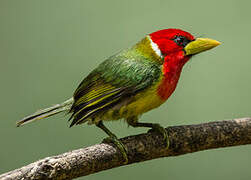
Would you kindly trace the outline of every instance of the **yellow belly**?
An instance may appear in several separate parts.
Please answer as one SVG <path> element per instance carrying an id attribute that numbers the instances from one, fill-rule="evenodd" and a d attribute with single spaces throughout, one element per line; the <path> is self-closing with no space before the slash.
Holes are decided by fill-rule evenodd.
<path id="1" fill-rule="evenodd" d="M 158 87 L 161 81 L 159 81 L 159 83 L 157 83 L 153 86 L 139 93 L 130 99 L 126 102 L 122 102 L 122 104 L 116 106 L 107 111 L 94 121 L 105 120 L 111 120 L 126 119 L 130 117 L 138 116 L 152 109 L 156 108 L 166 101 L 162 99 L 158 96 L 157 91 Z"/>

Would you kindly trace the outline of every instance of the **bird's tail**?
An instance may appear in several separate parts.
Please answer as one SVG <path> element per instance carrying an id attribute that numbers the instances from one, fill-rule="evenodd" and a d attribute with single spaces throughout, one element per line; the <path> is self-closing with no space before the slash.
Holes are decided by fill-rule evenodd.
<path id="1" fill-rule="evenodd" d="M 31 122 L 42 119 L 49 117 L 54 115 L 65 111 L 69 111 L 73 103 L 73 98 L 71 98 L 67 100 L 60 104 L 57 104 L 48 108 L 44 109 L 38 111 L 33 114 L 26 117 L 25 117 L 21 120 L 16 123 L 18 127 Z"/>

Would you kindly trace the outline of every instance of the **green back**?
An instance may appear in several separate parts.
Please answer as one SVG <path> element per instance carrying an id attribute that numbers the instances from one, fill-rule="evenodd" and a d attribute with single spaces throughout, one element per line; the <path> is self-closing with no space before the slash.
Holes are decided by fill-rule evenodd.
<path id="1" fill-rule="evenodd" d="M 84 79 L 76 90 L 74 94 L 74 103 L 71 109 L 73 120 L 71 126 L 75 124 L 79 124 L 83 122 L 88 118 L 94 116 L 101 111 L 104 111 L 122 101 L 126 98 L 133 97 L 136 93 L 145 89 L 150 86 L 160 78 L 161 72 L 161 66 L 157 63 L 146 57 L 136 48 L 131 48 L 121 52 L 109 58 L 102 63 L 95 69 Z"/>

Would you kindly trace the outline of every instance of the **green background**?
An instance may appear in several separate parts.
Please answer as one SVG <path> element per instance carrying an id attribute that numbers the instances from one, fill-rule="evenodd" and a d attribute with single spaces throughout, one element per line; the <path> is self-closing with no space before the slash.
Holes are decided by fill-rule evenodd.
<path id="1" fill-rule="evenodd" d="M 66 117 L 61 115 L 19 128 L 15 128 L 15 121 L 39 109 L 65 100 L 70 97 L 77 86 L 84 77 L 104 59 L 124 48 L 133 45 L 147 34 L 160 29 L 173 27 L 183 29 L 197 36 L 212 38 L 222 42 L 220 46 L 210 51 L 197 55 L 185 66 L 176 91 L 170 99 L 161 107 L 142 116 L 141 121 L 160 123 L 164 126 L 199 123 L 227 119 L 251 116 L 250 106 L 251 74 L 250 34 L 251 30 L 250 12 L 250 1 L 229 0 L 225 1 L 214 0 L 206 1 L 196 0 L 183 1 L 169 0 L 135 1 L 115 0 L 98 1 L 92 0 L 76 0 L 72 1 L 60 0 L 0 0 L 0 7 L 0 106 L 0 173 L 17 168 L 42 158 L 98 143 L 105 137 L 104 133 L 95 127 L 86 125 L 70 128 Z M 230 180 L 243 179 L 251 179 L 251 145 L 243 146 L 205 151 L 172 158 L 163 158 L 108 170 L 87 177 L 92 180 L 118 179 L 122 180 L 143 178 L 144 179 L 189 179 L 198 180 L 225 179 Z M 108 127 L 120 137 L 145 132 L 144 128 L 137 129 L 129 128 L 122 120 L 117 122 L 107 123 Z"/>

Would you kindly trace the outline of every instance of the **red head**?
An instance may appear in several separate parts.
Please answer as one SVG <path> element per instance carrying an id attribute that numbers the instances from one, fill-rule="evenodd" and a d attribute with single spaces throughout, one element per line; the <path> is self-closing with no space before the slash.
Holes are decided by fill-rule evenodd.
<path id="1" fill-rule="evenodd" d="M 189 59 L 192 55 L 208 50 L 220 44 L 218 41 L 206 38 L 196 38 L 192 35 L 189 33 L 179 29 L 163 29 L 165 30 L 160 30 L 152 33 L 149 35 L 152 42 L 152 46 L 155 51 L 155 52 L 159 52 L 159 55 L 165 59 L 165 62 L 170 61 L 168 62 L 172 61 L 172 63 L 176 65 L 183 66 Z"/>
<path id="2" fill-rule="evenodd" d="M 152 41 L 152 42 L 156 44 L 160 55 L 164 58 L 164 70 L 163 68 L 164 74 L 165 74 L 169 72 L 173 74 L 179 73 L 185 63 L 189 60 L 190 56 L 187 56 L 185 51 L 185 47 L 190 43 L 195 40 L 194 36 L 193 36 L 189 33 L 179 29 L 163 29 L 165 30 L 160 30 L 152 33 L 149 35 Z"/>
<path id="3" fill-rule="evenodd" d="M 150 36 L 153 42 L 157 44 L 161 52 L 164 57 L 167 55 L 180 52 L 180 51 L 184 51 L 185 46 L 192 41 L 196 40 L 195 39 L 191 34 L 182 30 L 178 29 L 163 29 L 165 30 L 161 30 L 151 33 Z"/>
<path id="4" fill-rule="evenodd" d="M 196 38 L 189 33 L 179 29 L 165 29 L 154 32 L 149 35 L 151 42 L 152 49 L 161 57 L 164 58 L 163 67 L 163 72 L 165 76 L 161 84 L 158 88 L 158 93 L 161 98 L 165 100 L 171 95 L 175 88 L 177 83 L 183 66 L 189 59 L 193 55 L 205 51 L 214 47 L 220 44 L 219 42 L 211 39 L 205 38 Z"/>

